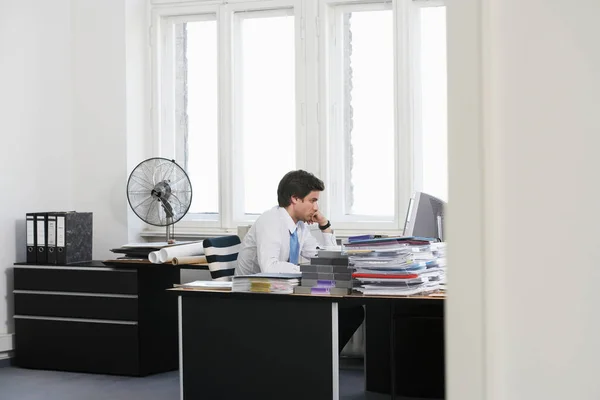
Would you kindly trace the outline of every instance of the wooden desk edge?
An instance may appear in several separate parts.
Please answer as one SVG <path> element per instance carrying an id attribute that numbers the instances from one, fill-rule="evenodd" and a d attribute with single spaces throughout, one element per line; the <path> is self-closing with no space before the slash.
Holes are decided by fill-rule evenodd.
<path id="1" fill-rule="evenodd" d="M 221 290 L 198 288 L 185 288 L 178 287 L 166 289 L 169 291 L 180 292 L 204 292 L 226 294 L 234 294 L 261 295 L 273 295 L 293 297 L 323 298 L 354 299 L 410 299 L 445 300 L 446 296 L 434 295 L 416 295 L 402 296 L 404 295 L 392 296 L 388 295 L 382 296 L 356 294 L 342 295 L 327 295 L 305 294 L 291 293 L 293 294 L 271 293 L 243 292 L 233 292 L 230 290 Z"/>
<path id="2" fill-rule="evenodd" d="M 209 264 L 181 264 L 175 265 L 171 263 L 152 263 L 148 260 L 105 260 L 101 262 L 107 265 L 132 266 L 167 266 L 177 268 L 190 269 L 209 270 Z"/>

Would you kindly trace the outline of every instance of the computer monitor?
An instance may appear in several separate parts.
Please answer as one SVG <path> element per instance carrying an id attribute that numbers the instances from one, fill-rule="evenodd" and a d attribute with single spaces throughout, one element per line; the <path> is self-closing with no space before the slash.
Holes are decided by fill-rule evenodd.
<path id="1" fill-rule="evenodd" d="M 422 192 L 417 191 L 414 196 L 410 201 L 406 217 L 403 234 L 405 236 L 415 236 L 431 238 L 437 238 L 444 242 L 444 214 L 446 203 L 442 200 Z"/>

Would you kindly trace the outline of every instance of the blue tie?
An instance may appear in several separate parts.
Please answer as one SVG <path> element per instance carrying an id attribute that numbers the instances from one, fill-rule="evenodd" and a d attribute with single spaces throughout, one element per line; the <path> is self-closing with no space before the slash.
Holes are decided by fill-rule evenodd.
<path id="1" fill-rule="evenodd" d="M 299 254 L 299 243 L 297 233 L 297 229 L 292 233 L 290 235 L 290 251 L 289 262 L 296 265 L 298 264 Z"/>

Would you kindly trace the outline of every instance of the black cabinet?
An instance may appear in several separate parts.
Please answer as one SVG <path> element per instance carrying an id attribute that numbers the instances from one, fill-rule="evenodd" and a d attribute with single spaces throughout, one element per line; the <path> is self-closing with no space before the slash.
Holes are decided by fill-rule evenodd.
<path id="1" fill-rule="evenodd" d="M 14 272 L 15 336 L 15 361 L 18 366 L 28 368 L 139 376 L 178 369 L 178 332 L 177 299 L 165 291 L 175 283 L 179 283 L 180 268 L 166 265 L 133 265 L 126 267 L 113 267 L 97 261 L 68 266 L 16 264 Z"/>
<path id="2" fill-rule="evenodd" d="M 365 370 L 366 374 L 365 385 L 366 390 L 382 393 L 391 393 L 391 385 L 390 376 L 394 374 L 396 394 L 412 398 L 443 398 L 445 391 L 444 326 L 444 301 L 440 299 L 432 300 L 423 300 L 398 298 L 388 302 L 368 302 L 366 310 Z M 390 354 L 393 350 L 394 372 L 390 363 Z M 395 349 L 392 350 L 391 334 Z"/>

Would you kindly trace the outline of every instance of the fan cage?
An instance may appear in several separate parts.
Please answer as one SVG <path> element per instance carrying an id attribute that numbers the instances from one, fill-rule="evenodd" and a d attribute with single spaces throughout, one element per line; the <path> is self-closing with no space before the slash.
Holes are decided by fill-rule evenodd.
<path id="1" fill-rule="evenodd" d="M 173 160 L 160 157 L 153 157 L 140 162 L 133 170 L 128 178 L 127 189 L 128 203 L 135 214 L 145 223 L 155 226 L 170 226 L 182 219 L 186 214 L 191 206 L 193 193 L 190 180 L 186 172 Z M 169 204 L 173 211 L 173 218 L 169 219 L 163 202 Z"/>

